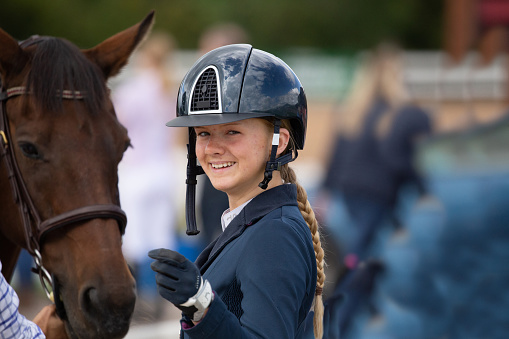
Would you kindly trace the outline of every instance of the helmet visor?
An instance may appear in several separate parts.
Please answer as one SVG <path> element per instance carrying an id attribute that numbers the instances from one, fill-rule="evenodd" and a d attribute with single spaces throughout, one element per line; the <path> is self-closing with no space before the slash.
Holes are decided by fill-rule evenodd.
<path id="1" fill-rule="evenodd" d="M 208 114 L 194 114 L 182 116 L 173 119 L 166 124 L 166 126 L 171 127 L 190 127 L 205 126 L 223 124 L 239 121 L 252 118 L 259 118 L 270 117 L 274 115 L 266 113 L 251 113 L 247 114 L 237 113 L 210 113 Z"/>

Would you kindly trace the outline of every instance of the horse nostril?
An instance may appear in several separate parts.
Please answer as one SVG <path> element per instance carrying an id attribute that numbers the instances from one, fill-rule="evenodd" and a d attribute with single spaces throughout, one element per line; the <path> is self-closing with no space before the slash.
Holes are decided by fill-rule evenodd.
<path id="1" fill-rule="evenodd" d="M 96 317 L 101 314 L 103 316 L 114 316 L 129 317 L 134 307 L 136 297 L 134 285 L 127 293 L 104 293 L 109 290 L 93 286 L 88 287 L 84 288 L 83 287 L 80 298 L 80 303 L 83 310 L 89 315 Z"/>
<path id="2" fill-rule="evenodd" d="M 87 289 L 83 292 L 82 299 L 82 303 L 85 309 L 89 311 L 97 307 L 99 304 L 98 292 L 97 289 L 92 287 Z"/>
<path id="3" fill-rule="evenodd" d="M 109 285 L 104 283 L 89 284 L 80 288 L 79 306 L 82 316 L 86 319 L 87 325 L 91 328 L 96 328 L 98 332 L 94 338 L 122 338 L 126 335 L 134 308 L 136 297 L 134 288 L 129 288 L 130 284 L 124 285 Z"/>

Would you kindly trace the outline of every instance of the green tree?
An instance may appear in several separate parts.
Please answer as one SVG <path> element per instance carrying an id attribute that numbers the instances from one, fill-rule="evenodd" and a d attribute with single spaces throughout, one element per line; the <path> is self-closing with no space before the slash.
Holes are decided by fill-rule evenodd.
<path id="1" fill-rule="evenodd" d="M 437 49 L 441 48 L 442 22 L 442 0 L 271 0 L 130 0 L 54 0 L 50 1 L 30 0 L 4 1 L 0 13 L 0 27 L 19 40 L 27 38 L 32 34 L 62 36 L 84 48 L 91 47 L 111 35 L 138 22 L 152 9 L 156 10 L 156 29 L 168 31 L 175 36 L 181 48 L 196 48 L 199 36 L 209 25 L 224 21 L 236 22 L 247 30 L 253 44 L 261 48 L 275 50 L 297 47 L 308 47 L 334 51 L 355 51 L 371 47 L 381 40 L 392 39 L 409 49 Z"/>

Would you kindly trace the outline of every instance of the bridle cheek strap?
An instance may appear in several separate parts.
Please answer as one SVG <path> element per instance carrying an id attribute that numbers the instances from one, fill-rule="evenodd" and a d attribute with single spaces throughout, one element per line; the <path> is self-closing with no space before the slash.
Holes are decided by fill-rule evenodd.
<path id="1" fill-rule="evenodd" d="M 4 92 L 0 86 L 0 132 L 2 139 L 3 146 L 1 150 L 11 186 L 14 201 L 19 206 L 20 214 L 24 226 L 25 242 L 27 246 L 27 250 L 32 256 L 36 256 L 36 250 L 39 250 L 39 245 L 33 233 L 32 224 L 32 218 L 36 224 L 40 224 L 40 219 L 38 213 L 34 214 L 35 208 L 25 185 L 12 149 L 12 140 L 6 110 L 6 101 L 11 97 L 21 95 L 25 92 L 19 92 L 19 87 L 11 88 Z"/>

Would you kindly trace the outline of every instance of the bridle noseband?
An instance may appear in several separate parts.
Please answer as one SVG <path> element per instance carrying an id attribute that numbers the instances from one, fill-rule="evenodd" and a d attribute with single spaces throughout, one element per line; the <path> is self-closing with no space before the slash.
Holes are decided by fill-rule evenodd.
<path id="1" fill-rule="evenodd" d="M 24 87 L 15 87 L 4 90 L 0 82 L 0 151 L 5 163 L 12 189 L 14 200 L 18 206 L 21 214 L 24 231 L 26 249 L 33 256 L 36 266 L 35 270 L 39 275 L 43 287 L 48 297 L 53 301 L 49 285 L 55 290 L 54 281 L 49 273 L 42 265 L 42 260 L 40 252 L 40 248 L 45 236 L 51 231 L 80 222 L 98 218 L 113 219 L 118 221 L 121 234 L 124 234 L 127 221 L 126 214 L 118 205 L 110 204 L 91 205 L 71 210 L 46 220 L 42 220 L 32 200 L 24 181 L 14 154 L 6 109 L 6 101 L 10 98 L 28 93 Z M 65 99 L 83 99 L 83 92 L 65 90 L 55 94 Z M 55 302 L 60 298 L 54 295 Z"/>

